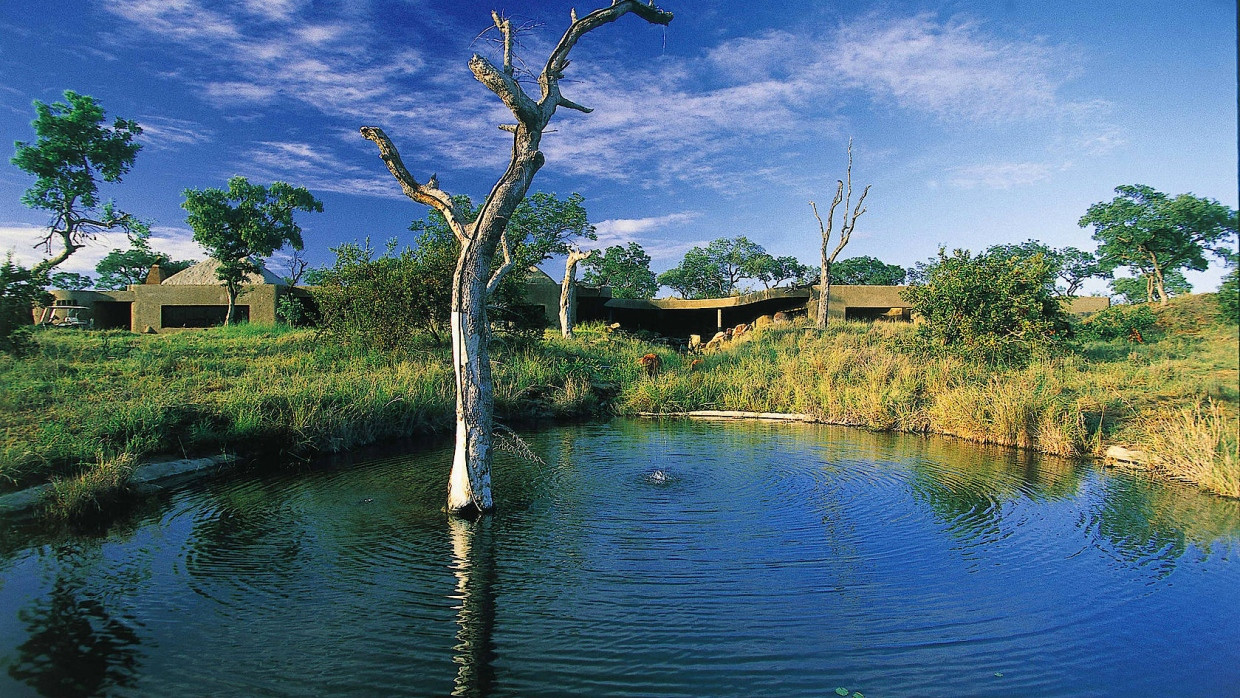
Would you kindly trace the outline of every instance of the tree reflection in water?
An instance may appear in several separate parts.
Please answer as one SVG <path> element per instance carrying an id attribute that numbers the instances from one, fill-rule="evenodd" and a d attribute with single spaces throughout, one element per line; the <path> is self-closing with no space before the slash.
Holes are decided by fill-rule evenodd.
<path id="1" fill-rule="evenodd" d="M 10 676 L 29 685 L 42 695 L 92 695 L 134 686 L 140 657 L 137 623 L 134 619 L 121 620 L 113 616 L 99 599 L 92 597 L 83 578 L 93 563 L 81 548 L 66 546 L 55 551 L 57 574 L 50 592 L 16 614 L 29 630 L 29 638 L 17 647 L 18 657 L 7 662 Z"/>
<path id="2" fill-rule="evenodd" d="M 452 695 L 476 698 L 489 695 L 495 687 L 496 677 L 494 662 L 497 656 L 492 635 L 496 618 L 496 603 L 495 599 L 496 573 L 494 536 L 491 517 L 485 517 L 477 521 L 467 521 L 453 517 L 448 522 L 453 551 L 453 571 L 457 581 L 456 588 L 458 633 L 454 661 L 459 665 Z"/>

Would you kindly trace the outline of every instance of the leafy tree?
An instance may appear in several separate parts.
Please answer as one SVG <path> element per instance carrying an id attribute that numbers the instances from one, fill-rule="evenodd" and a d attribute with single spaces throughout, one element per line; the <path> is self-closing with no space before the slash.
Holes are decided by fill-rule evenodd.
<path id="1" fill-rule="evenodd" d="M 1054 277 L 1052 264 L 1039 254 L 1024 259 L 1001 253 L 984 253 L 973 257 L 968 251 L 955 250 L 950 257 L 940 248 L 938 258 L 927 265 L 924 280 L 912 284 L 902 293 L 918 315 L 925 319 L 924 327 L 932 339 L 945 346 L 956 346 L 978 351 L 991 358 L 1015 357 L 1027 352 L 1030 346 L 1052 343 L 1065 337 L 1069 327 L 1060 299 L 1053 294 Z"/>
<path id="2" fill-rule="evenodd" d="M 1231 269 L 1218 289 L 1217 297 L 1220 308 L 1226 318 L 1233 322 L 1240 322 L 1240 254 L 1233 250 L 1228 250 L 1224 255 L 1227 264 Z"/>
<path id="3" fill-rule="evenodd" d="M 144 282 L 152 266 L 158 263 L 165 275 L 174 274 L 193 265 L 194 261 L 186 260 L 173 261 L 167 254 L 153 250 L 149 245 L 149 236 L 145 234 L 132 236 L 130 249 L 113 249 L 97 263 L 95 270 L 99 277 L 99 287 L 106 289 L 123 289 L 129 285 L 138 285 Z"/>
<path id="4" fill-rule="evenodd" d="M 66 102 L 56 102 L 50 105 L 35 100 L 36 120 L 31 123 L 36 133 L 35 143 L 17 142 L 12 164 L 37 178 L 35 184 L 23 194 L 22 201 L 26 206 L 51 212 L 52 218 L 42 244 L 50 255 L 55 245 L 61 248 L 57 254 L 35 265 L 32 272 L 43 275 L 62 263 L 95 234 L 106 231 L 123 231 L 130 234 L 146 231 L 146 225 L 114 207 L 111 202 L 101 203 L 98 196 L 98 179 L 115 184 L 129 171 L 141 146 L 132 140 L 143 131 L 135 121 L 116 118 L 110 126 L 106 125 L 104 111 L 92 97 L 65 91 Z"/>
<path id="5" fill-rule="evenodd" d="M 1127 266 L 1135 275 L 1147 277 L 1160 304 L 1166 305 L 1169 297 L 1166 278 L 1170 271 L 1203 270 L 1208 266 L 1206 252 L 1220 253 L 1224 242 L 1237 235 L 1237 212 L 1214 200 L 1182 194 L 1172 198 L 1145 185 L 1121 185 L 1115 190 L 1119 195 L 1111 201 L 1093 204 L 1079 222 L 1081 227 L 1094 226 L 1093 238 L 1099 242 L 1098 256 L 1103 270 L 1108 271 Z"/>
<path id="6" fill-rule="evenodd" d="M 52 289 L 71 290 L 80 290 L 89 289 L 95 286 L 95 282 L 90 276 L 77 273 L 67 272 L 57 272 L 50 275 L 48 288 Z"/>
<path id="7" fill-rule="evenodd" d="M 20 356 L 28 352 L 33 343 L 31 336 L 32 314 L 34 306 L 50 304 L 50 296 L 43 290 L 47 283 L 46 274 L 22 267 L 14 262 L 10 251 L 0 266 L 0 351 Z"/>
<path id="8" fill-rule="evenodd" d="M 1137 342 L 1144 342 L 1144 335 L 1156 326 L 1157 318 L 1146 303 L 1138 306 L 1115 305 L 1091 316 L 1080 325 L 1078 335 L 1085 339 L 1106 340 L 1126 339 Z"/>
<path id="9" fill-rule="evenodd" d="M 1070 246 L 1057 250 L 1059 265 L 1058 277 L 1065 285 L 1062 295 L 1069 296 L 1075 296 L 1084 282 L 1090 278 L 1097 277 L 1107 279 L 1112 278 L 1114 271 L 1105 269 L 1094 254 Z"/>
<path id="10" fill-rule="evenodd" d="M 630 242 L 625 246 L 617 245 L 609 246 L 600 254 L 596 253 L 582 263 L 586 266 L 582 282 L 593 285 L 610 287 L 613 298 L 651 299 L 658 292 L 659 284 L 650 268 L 651 258 L 637 242 Z"/>
<path id="11" fill-rule="evenodd" d="M 787 281 L 800 281 L 810 276 L 814 269 L 801 263 L 797 258 L 790 256 L 775 257 L 765 252 L 752 258 L 747 266 L 746 271 L 750 277 L 761 281 L 766 289 L 778 286 Z"/>
<path id="12" fill-rule="evenodd" d="M 293 220 L 294 211 L 322 212 L 323 206 L 307 189 L 276 181 L 269 188 L 251 183 L 244 177 L 236 176 L 229 180 L 227 189 L 185 190 L 183 207 L 189 212 L 187 220 L 194 232 L 193 236 L 219 264 L 217 275 L 229 294 L 225 325 L 233 322 L 236 299 L 247 275 L 261 273 L 263 259 L 289 243 L 295 250 L 303 247 L 300 227 Z"/>
<path id="13" fill-rule="evenodd" d="M 1146 275 L 1137 277 L 1121 277 L 1113 279 L 1109 284 L 1114 295 L 1118 296 L 1121 301 L 1128 304 L 1153 303 L 1157 297 L 1153 275 Z M 1192 287 L 1182 272 L 1178 270 L 1172 270 L 1164 273 L 1164 290 L 1170 296 L 1185 294 L 1191 292 Z"/>
<path id="14" fill-rule="evenodd" d="M 757 274 L 763 271 L 768 256 L 763 247 L 743 236 L 733 238 L 722 238 L 711 241 L 705 248 L 695 247 L 687 252 L 680 265 L 665 272 L 658 277 L 658 284 L 670 287 L 685 298 L 715 298 L 737 294 L 741 280 L 757 278 Z"/>
<path id="15" fill-rule="evenodd" d="M 720 266 L 717 259 L 705 249 L 695 246 L 686 253 L 680 265 L 664 272 L 657 277 L 658 284 L 668 286 L 685 299 L 717 298 L 729 295 L 731 287 L 729 277 Z"/>
<path id="16" fill-rule="evenodd" d="M 846 285 L 900 285 L 904 283 L 906 276 L 906 270 L 898 265 L 888 264 L 872 256 L 863 256 L 845 259 L 834 263 L 831 268 L 831 282 Z"/>
<path id="17" fill-rule="evenodd" d="M 769 257 L 762 246 L 751 241 L 745 235 L 732 238 L 722 238 L 711 241 L 705 249 L 707 255 L 717 267 L 726 281 L 723 295 L 732 295 L 738 292 L 739 283 L 743 280 L 757 278 L 755 266 L 763 257 Z"/>

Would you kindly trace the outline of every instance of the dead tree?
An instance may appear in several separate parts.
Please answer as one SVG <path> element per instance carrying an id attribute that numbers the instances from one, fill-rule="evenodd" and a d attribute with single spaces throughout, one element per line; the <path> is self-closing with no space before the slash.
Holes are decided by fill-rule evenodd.
<path id="1" fill-rule="evenodd" d="M 845 182 L 837 179 L 837 188 L 828 213 L 827 222 L 825 226 L 815 204 L 811 199 L 810 204 L 819 225 L 822 240 L 821 255 L 820 296 L 816 324 L 819 329 L 826 329 L 831 282 L 830 270 L 838 255 L 849 242 L 857 218 L 866 211 L 863 204 L 871 185 L 865 187 L 855 207 L 850 213 L 852 190 L 851 172 L 852 164 L 852 141 L 850 137 L 848 148 L 848 164 L 846 176 L 847 184 L 845 194 Z M 832 233 L 834 211 L 842 201 L 844 205 L 844 216 L 841 227 L 839 241 L 833 251 L 828 254 L 830 238 Z"/>
<path id="2" fill-rule="evenodd" d="M 611 5 L 578 18 L 574 10 L 570 25 L 550 55 L 537 80 L 540 92 L 536 100 L 516 81 L 512 50 L 513 28 L 510 21 L 493 12 L 494 24 L 503 37 L 503 66 L 498 67 L 476 53 L 468 63 L 475 78 L 497 95 L 514 116 L 517 123 L 498 126 L 513 135 L 510 163 L 483 202 L 473 223 L 469 223 L 434 175 L 421 184 L 407 170 L 395 146 L 379 127 L 362 127 L 361 135 L 377 144 L 382 159 L 410 199 L 438 210 L 462 246 L 453 276 L 450 321 L 456 389 L 456 443 L 449 484 L 447 511 L 456 515 L 471 516 L 492 510 L 491 467 L 494 396 L 488 348 L 489 328 L 485 302 L 514 264 L 512 245 L 505 233 L 509 219 L 525 196 L 536 173 L 546 161 L 539 147 L 544 130 L 560 106 L 587 113 L 591 110 L 562 96 L 560 82 L 569 63 L 568 54 L 584 35 L 631 12 L 652 24 L 667 25 L 673 14 L 634 0 L 614 0 Z M 497 253 L 502 254 L 499 266 L 493 264 Z"/>
<path id="3" fill-rule="evenodd" d="M 562 336 L 571 339 L 576 318 L 575 305 L 576 287 L 575 276 L 578 263 L 590 257 L 594 251 L 590 250 L 583 253 L 577 249 L 570 249 L 567 257 L 565 273 L 562 283 L 560 300 L 559 317 Z"/>

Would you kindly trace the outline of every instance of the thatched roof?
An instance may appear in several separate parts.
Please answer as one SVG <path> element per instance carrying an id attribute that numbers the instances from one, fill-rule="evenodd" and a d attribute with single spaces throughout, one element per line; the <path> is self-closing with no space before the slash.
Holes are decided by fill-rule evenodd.
<path id="1" fill-rule="evenodd" d="M 219 262 L 213 258 L 208 259 L 173 275 L 163 280 L 162 285 L 220 285 L 221 283 L 216 273 Z M 285 280 L 263 267 L 261 274 L 250 274 L 243 283 L 247 285 L 284 285 Z"/>

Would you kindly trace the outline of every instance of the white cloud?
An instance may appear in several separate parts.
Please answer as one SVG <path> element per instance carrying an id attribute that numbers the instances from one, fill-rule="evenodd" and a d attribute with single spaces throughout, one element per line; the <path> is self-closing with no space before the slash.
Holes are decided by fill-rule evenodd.
<path id="1" fill-rule="evenodd" d="M 20 224 L 0 224 L 0 255 L 11 250 L 14 254 L 14 260 L 24 266 L 29 267 L 50 257 L 42 246 L 34 247 L 46 233 L 46 228 Z M 114 248 L 126 249 L 131 245 L 128 236 L 123 233 L 101 233 L 87 240 L 85 246 L 74 253 L 54 271 L 93 275 L 96 264 Z M 174 259 L 203 259 L 206 255 L 202 248 L 192 241 L 190 231 L 178 228 L 158 227 L 153 228 L 149 243 L 152 249 L 166 253 Z M 53 254 L 60 249 L 53 247 Z"/>
<path id="2" fill-rule="evenodd" d="M 1027 162 L 1014 162 L 1010 163 L 988 163 L 956 167 L 948 171 L 947 183 L 952 186 L 964 189 L 975 189 L 982 188 L 1006 190 L 1018 187 L 1031 185 L 1048 179 L 1057 168 L 1047 163 Z"/>
<path id="3" fill-rule="evenodd" d="M 542 142 L 549 170 L 647 187 L 683 182 L 730 191 L 765 179 L 786 183 L 800 175 L 796 157 L 844 130 L 841 106 L 854 94 L 949 123 L 1011 124 L 1026 121 L 1064 121 L 1071 130 L 1080 118 L 1073 112 L 1105 110 L 1105 103 L 1080 105 L 1063 98 L 1061 86 L 1076 62 L 1075 51 L 1039 40 L 1007 38 L 983 24 L 924 15 L 901 17 L 874 14 L 832 29 L 810 28 L 802 33 L 768 32 L 727 40 L 694 58 L 667 56 L 637 65 L 617 55 L 573 65 L 563 85 L 566 96 L 595 109 L 589 116 L 563 110 Z M 513 120 L 497 99 L 476 83 L 457 56 L 427 54 L 407 45 L 392 47 L 376 39 L 381 33 L 360 15 L 330 19 L 295 0 L 245 3 L 248 11 L 215 10 L 203 0 L 118 0 L 105 6 L 141 31 L 213 59 L 200 84 L 204 98 L 224 108 L 290 99 L 347 123 L 379 125 L 389 132 L 411 169 L 498 169 L 506 164 L 509 138 L 495 127 Z M 356 171 L 333 185 L 325 179 L 320 189 L 378 192 L 369 176 Z M 1081 139 L 1090 148 L 1113 147 L 1119 136 L 1093 126 Z M 527 35 L 529 56 L 542 57 L 545 48 L 542 34 Z M 255 168 L 271 166 L 270 155 Z"/>
<path id="4" fill-rule="evenodd" d="M 163 117 L 143 117 L 140 121 L 143 132 L 139 139 L 143 144 L 157 150 L 174 150 L 180 146 L 201 144 L 211 141 L 214 136 L 214 131 L 192 121 Z"/>
<path id="5" fill-rule="evenodd" d="M 402 199 L 406 198 L 399 185 L 383 167 L 367 169 L 347 162 L 321 147 L 298 142 L 260 142 L 246 153 L 245 176 L 269 180 L 296 181 L 298 185 L 314 190 Z"/>
<path id="6" fill-rule="evenodd" d="M 609 219 L 595 224 L 598 240 L 593 246 L 603 248 L 615 245 L 625 245 L 630 242 L 637 242 L 653 260 L 673 259 L 678 258 L 695 245 L 705 245 L 705 241 L 682 242 L 679 235 L 674 233 L 666 237 L 658 236 L 657 231 L 680 227 L 698 218 L 700 213 L 692 211 L 667 214 L 662 216 L 633 219 Z"/>

